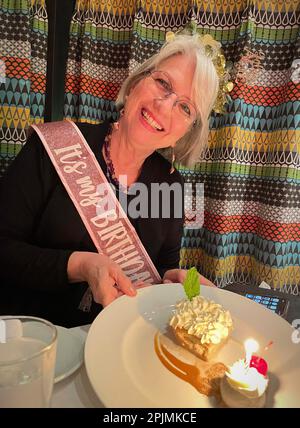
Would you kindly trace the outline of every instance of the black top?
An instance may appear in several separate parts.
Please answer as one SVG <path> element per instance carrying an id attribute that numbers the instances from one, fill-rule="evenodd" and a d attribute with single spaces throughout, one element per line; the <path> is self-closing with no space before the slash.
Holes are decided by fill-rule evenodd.
<path id="1" fill-rule="evenodd" d="M 90 313 L 85 313 L 78 309 L 78 305 L 87 287 L 86 283 L 68 283 L 67 266 L 69 256 L 75 251 L 97 251 L 82 221 L 57 174 L 38 136 L 34 132 L 1 181 L 0 190 L 0 314 L 27 314 L 45 318 L 56 324 L 69 327 L 91 322 L 102 308 L 94 302 Z M 183 216 L 176 218 L 171 208 L 171 218 L 164 218 L 161 211 L 158 218 L 131 218 L 129 211 L 128 216 L 153 262 L 161 275 L 168 269 L 178 267 L 180 246 L 183 226 Z M 155 151 L 145 161 L 138 181 L 150 187 L 151 183 L 183 183 L 179 172 L 169 173 L 170 163 Z M 102 155 L 102 147 L 109 124 L 105 123 L 101 125 L 77 124 L 94 153 L 102 169 L 106 174 L 106 164 Z M 149 192 L 149 210 L 151 213 L 151 201 Z"/>

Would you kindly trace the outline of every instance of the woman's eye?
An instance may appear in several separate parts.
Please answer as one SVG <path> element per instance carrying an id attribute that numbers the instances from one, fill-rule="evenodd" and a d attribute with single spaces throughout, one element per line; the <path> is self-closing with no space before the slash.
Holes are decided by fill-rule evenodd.
<path id="1" fill-rule="evenodd" d="M 186 103 L 180 103 L 179 106 L 181 110 L 185 115 L 189 116 L 191 115 L 191 111 L 189 105 Z"/>
<path id="2" fill-rule="evenodd" d="M 165 90 L 170 91 L 171 91 L 171 88 L 169 83 L 165 80 L 161 78 L 157 78 L 156 81 L 159 86 Z"/>

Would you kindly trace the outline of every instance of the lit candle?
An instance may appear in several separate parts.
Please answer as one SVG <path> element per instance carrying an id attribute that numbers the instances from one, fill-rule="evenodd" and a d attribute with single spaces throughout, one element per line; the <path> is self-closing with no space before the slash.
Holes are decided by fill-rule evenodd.
<path id="1" fill-rule="evenodd" d="M 246 353 L 245 363 L 247 368 L 249 368 L 252 355 L 255 352 L 259 349 L 259 345 L 258 342 L 253 339 L 247 339 L 244 343 L 244 345 Z"/>
<path id="2" fill-rule="evenodd" d="M 230 407 L 263 407 L 265 404 L 265 393 L 269 381 L 266 375 L 267 367 L 262 367 L 262 361 L 266 364 L 264 359 L 251 355 L 259 349 L 259 345 L 257 341 L 253 339 L 247 339 L 244 344 L 246 355 L 245 359 L 240 359 L 233 364 L 226 373 L 226 375 L 221 382 L 221 392 L 224 402 Z"/>

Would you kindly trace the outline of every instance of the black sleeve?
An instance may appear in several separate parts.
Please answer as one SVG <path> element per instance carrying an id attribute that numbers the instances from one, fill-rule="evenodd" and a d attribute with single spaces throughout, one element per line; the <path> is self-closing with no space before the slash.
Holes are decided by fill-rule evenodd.
<path id="1" fill-rule="evenodd" d="M 158 259 L 158 270 L 162 278 L 166 271 L 170 269 L 179 268 L 181 241 L 183 233 L 183 219 L 177 219 L 173 220 L 171 224 L 169 224 L 168 232 L 165 240 L 160 251 Z"/>
<path id="2" fill-rule="evenodd" d="M 176 171 L 173 176 L 173 181 L 180 183 L 181 187 L 181 212 L 177 211 L 176 216 L 174 210 L 171 210 L 171 219 L 169 220 L 161 219 L 165 223 L 164 227 L 166 228 L 167 232 L 163 243 L 159 253 L 158 260 L 158 270 L 161 276 L 162 277 L 167 270 L 172 269 L 179 268 L 180 256 L 181 242 L 183 234 L 184 218 L 184 181 L 181 175 Z M 172 199 L 171 203 L 171 207 L 174 207 L 174 202 Z M 177 218 L 175 217 L 180 215 L 181 216 Z"/>
<path id="3" fill-rule="evenodd" d="M 56 172 L 42 144 L 37 135 L 33 133 L 2 179 L 0 185 L 0 283 L 7 286 L 14 285 L 20 287 L 25 287 L 35 290 L 53 291 L 64 290 L 69 287 L 67 275 L 67 265 L 69 257 L 72 252 L 68 250 L 43 248 L 36 246 L 33 239 L 35 229 L 49 197 L 58 179 Z"/>

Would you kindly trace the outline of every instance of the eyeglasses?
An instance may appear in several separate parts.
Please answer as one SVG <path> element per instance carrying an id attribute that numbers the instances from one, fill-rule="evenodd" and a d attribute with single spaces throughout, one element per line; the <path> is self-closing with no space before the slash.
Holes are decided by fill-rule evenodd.
<path id="1" fill-rule="evenodd" d="M 197 111 L 195 106 L 189 98 L 182 96 L 178 96 L 176 92 L 174 92 L 168 74 L 165 72 L 157 70 L 146 73 L 149 77 L 153 87 L 152 92 L 155 98 L 165 100 L 173 94 L 175 94 L 177 98 L 174 102 L 173 107 L 175 112 L 178 117 L 182 118 L 186 121 L 191 122 L 195 122 L 197 115 Z"/>

